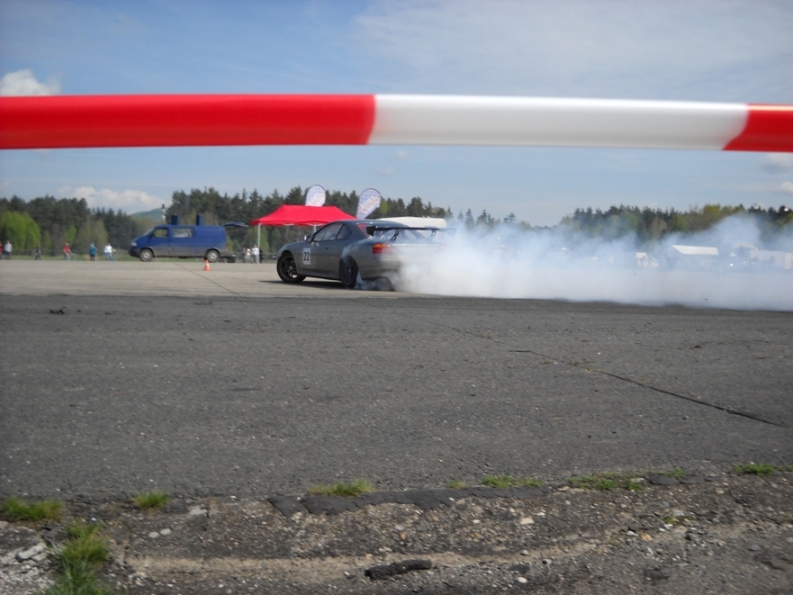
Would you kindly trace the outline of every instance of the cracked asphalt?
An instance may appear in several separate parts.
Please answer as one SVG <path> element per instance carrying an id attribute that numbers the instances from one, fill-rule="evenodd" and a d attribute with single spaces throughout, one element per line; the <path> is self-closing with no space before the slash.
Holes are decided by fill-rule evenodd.
<path id="1" fill-rule="evenodd" d="M 383 490 L 444 487 L 451 478 L 476 485 L 484 475 L 499 473 L 554 479 L 597 471 L 681 468 L 706 472 L 752 461 L 785 465 L 793 461 L 793 312 L 759 312 L 548 301 L 442 298 L 390 293 L 344 291 L 336 284 L 319 282 L 291 288 L 276 281 L 273 266 L 217 265 L 210 274 L 199 275 L 200 263 L 71 263 L 10 261 L 0 271 L 0 496 L 115 499 L 155 488 L 186 497 L 217 495 L 262 498 L 275 494 L 301 494 L 314 485 L 366 477 Z"/>

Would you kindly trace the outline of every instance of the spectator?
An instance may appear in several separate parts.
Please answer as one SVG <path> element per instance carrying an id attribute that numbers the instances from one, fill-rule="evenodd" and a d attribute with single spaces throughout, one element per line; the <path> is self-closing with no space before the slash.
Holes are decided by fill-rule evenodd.
<path id="1" fill-rule="evenodd" d="M 109 261 L 114 259 L 113 258 L 113 250 L 112 245 L 108 242 L 105 247 L 104 250 L 105 259 Z"/>
<path id="2" fill-rule="evenodd" d="M 257 245 L 254 245 L 251 251 L 252 258 L 252 262 L 255 263 L 259 263 L 259 249 Z"/>
<path id="3" fill-rule="evenodd" d="M 40 245 L 37 245 L 34 252 L 34 260 L 41 260 L 41 250 Z"/>
<path id="4" fill-rule="evenodd" d="M 72 251 L 71 250 L 68 242 L 64 245 L 63 249 L 64 259 L 67 260 L 71 260 L 72 255 Z"/>
<path id="5" fill-rule="evenodd" d="M 7 239 L 3 247 L 4 256 L 6 260 L 10 260 L 13 247 L 12 246 L 11 242 Z"/>
<path id="6" fill-rule="evenodd" d="M 93 241 L 90 245 L 89 250 L 90 261 L 95 261 L 95 258 L 97 253 L 97 249 Z"/>

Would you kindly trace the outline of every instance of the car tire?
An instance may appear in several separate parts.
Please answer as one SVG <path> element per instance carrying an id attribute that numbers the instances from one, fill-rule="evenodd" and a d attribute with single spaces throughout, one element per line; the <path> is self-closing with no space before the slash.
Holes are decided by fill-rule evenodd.
<path id="1" fill-rule="evenodd" d="M 297 273 L 296 264 L 293 255 L 289 252 L 285 252 L 278 258 L 277 265 L 277 272 L 282 281 L 286 283 L 295 284 L 302 282 L 306 277 Z"/>
<path id="2" fill-rule="evenodd" d="M 354 259 L 346 257 L 340 261 L 339 268 L 339 277 L 343 287 L 347 289 L 353 289 L 356 287 L 358 274 L 358 266 Z"/>
<path id="3" fill-rule="evenodd" d="M 205 259 L 211 263 L 217 263 L 220 259 L 220 255 L 218 251 L 213 249 L 209 249 L 206 254 Z"/>
<path id="4" fill-rule="evenodd" d="M 139 259 L 143 262 L 150 262 L 152 261 L 154 256 L 152 250 L 148 249 L 142 249 L 139 254 Z"/>

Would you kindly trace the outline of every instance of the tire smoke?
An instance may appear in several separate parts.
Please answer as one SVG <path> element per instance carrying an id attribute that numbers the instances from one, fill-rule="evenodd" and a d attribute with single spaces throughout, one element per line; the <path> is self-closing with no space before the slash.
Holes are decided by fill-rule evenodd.
<path id="1" fill-rule="evenodd" d="M 725 219 L 709 230 L 694 234 L 674 234 L 649 244 L 630 234 L 611 240 L 595 239 L 565 226 L 527 230 L 505 223 L 488 229 L 460 227 L 441 249 L 424 259 L 403 261 L 401 272 L 394 285 L 400 291 L 439 295 L 523 299 L 551 299 L 586 302 L 599 301 L 644 305 L 676 304 L 697 307 L 793 311 L 793 226 L 788 225 L 771 234 L 750 217 L 738 215 Z"/>

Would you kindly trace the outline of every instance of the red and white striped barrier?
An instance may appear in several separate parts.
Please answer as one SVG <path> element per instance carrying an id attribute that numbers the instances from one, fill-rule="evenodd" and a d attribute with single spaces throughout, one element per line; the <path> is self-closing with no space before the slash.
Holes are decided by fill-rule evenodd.
<path id="1" fill-rule="evenodd" d="M 696 149 L 777 152 L 793 152 L 793 106 L 657 101 L 455 96 L 387 95 L 131 95 L 105 96 L 0 97 L 0 149 L 250 145 L 516 145 Z"/>

